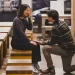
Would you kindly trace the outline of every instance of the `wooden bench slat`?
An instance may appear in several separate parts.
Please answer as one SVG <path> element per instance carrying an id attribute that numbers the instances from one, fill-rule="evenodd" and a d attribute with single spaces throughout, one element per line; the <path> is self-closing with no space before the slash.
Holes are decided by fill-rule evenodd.
<path id="1" fill-rule="evenodd" d="M 32 64 L 32 63 L 31 59 L 9 59 L 7 63 L 8 66 L 31 66 Z"/>
<path id="2" fill-rule="evenodd" d="M 27 53 L 29 54 L 19 54 L 15 53 L 17 54 L 11 54 L 11 56 L 32 56 L 32 54 Z"/>
<path id="3" fill-rule="evenodd" d="M 11 54 L 17 54 L 15 53 L 20 54 L 32 54 L 32 51 L 26 50 L 25 51 L 19 50 L 13 50 L 12 49 Z"/>
<path id="4" fill-rule="evenodd" d="M 32 66 L 7 66 L 6 70 L 6 74 L 14 74 L 12 75 L 17 74 L 32 74 Z"/>
<path id="5" fill-rule="evenodd" d="M 32 56 L 11 56 L 10 59 L 32 59 Z"/>
<path id="6" fill-rule="evenodd" d="M 32 74 L 5 74 L 8 75 L 34 75 Z"/>
<path id="7" fill-rule="evenodd" d="M 33 64 L 29 63 L 10 63 L 6 65 L 10 66 L 31 66 Z"/>
<path id="8" fill-rule="evenodd" d="M 8 59 L 8 62 L 6 63 L 31 63 L 31 60 L 29 59 L 23 60 L 25 59 Z"/>
<path id="9" fill-rule="evenodd" d="M 9 33 L 9 32 L 11 29 L 11 27 L 0 27 L 0 32 L 3 33 Z"/>
<path id="10" fill-rule="evenodd" d="M 25 70 L 23 71 L 32 70 L 32 66 L 7 66 L 6 71 L 22 71 Z"/>
<path id="11" fill-rule="evenodd" d="M 12 49 L 10 59 L 32 59 L 32 50 L 22 50 Z"/>

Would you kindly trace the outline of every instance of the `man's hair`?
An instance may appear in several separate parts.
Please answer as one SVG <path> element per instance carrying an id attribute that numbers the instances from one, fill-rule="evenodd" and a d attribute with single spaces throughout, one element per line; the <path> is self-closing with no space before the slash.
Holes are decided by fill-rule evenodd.
<path id="1" fill-rule="evenodd" d="M 47 13 L 48 17 L 52 17 L 55 21 L 56 22 L 58 23 L 59 17 L 59 13 L 55 10 L 49 10 Z"/>
<path id="2" fill-rule="evenodd" d="M 21 4 L 18 9 L 17 15 L 18 17 L 22 17 L 24 12 L 24 10 L 25 10 L 29 7 L 30 9 L 30 6 L 26 4 Z"/>

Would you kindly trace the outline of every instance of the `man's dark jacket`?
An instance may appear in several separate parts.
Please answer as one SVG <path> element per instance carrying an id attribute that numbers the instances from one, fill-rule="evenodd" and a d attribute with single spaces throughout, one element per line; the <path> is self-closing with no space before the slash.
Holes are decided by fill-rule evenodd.
<path id="1" fill-rule="evenodd" d="M 68 24 L 63 21 L 60 21 L 60 19 L 58 24 L 54 23 L 53 26 L 51 36 L 51 40 L 50 40 L 46 43 L 49 45 L 58 44 L 59 47 L 64 50 L 70 52 L 68 51 L 72 52 L 75 52 L 75 47 L 71 33 L 71 32 L 68 25 L 66 25 Z"/>

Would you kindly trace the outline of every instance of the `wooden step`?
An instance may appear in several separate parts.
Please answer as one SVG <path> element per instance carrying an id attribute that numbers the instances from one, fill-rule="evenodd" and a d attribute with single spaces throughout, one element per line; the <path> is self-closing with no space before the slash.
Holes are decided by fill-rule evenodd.
<path id="1" fill-rule="evenodd" d="M 32 62 L 31 59 L 8 59 L 7 66 L 32 66 Z"/>
<path id="2" fill-rule="evenodd" d="M 32 59 L 32 51 L 30 50 L 15 50 L 15 49 L 11 51 L 11 55 L 10 58 L 13 59 Z"/>
<path id="3" fill-rule="evenodd" d="M 10 56 L 10 59 L 32 59 L 32 56 Z"/>
<path id="4" fill-rule="evenodd" d="M 6 71 L 6 75 L 32 75 L 32 66 L 7 66 Z"/>
<path id="5" fill-rule="evenodd" d="M 30 50 L 24 50 L 26 51 L 22 50 L 12 50 L 11 52 L 11 56 L 16 55 L 32 55 L 32 51 Z"/>

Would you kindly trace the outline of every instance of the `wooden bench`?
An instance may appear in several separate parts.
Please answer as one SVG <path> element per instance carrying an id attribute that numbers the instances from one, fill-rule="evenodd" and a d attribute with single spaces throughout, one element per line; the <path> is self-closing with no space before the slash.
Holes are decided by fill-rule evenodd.
<path id="1" fill-rule="evenodd" d="M 7 66 L 6 71 L 6 75 L 32 75 L 32 66 Z"/>
<path id="2" fill-rule="evenodd" d="M 32 59 L 32 51 L 30 50 L 20 50 L 12 49 L 10 59 Z"/>
<path id="3" fill-rule="evenodd" d="M 0 69 L 3 63 L 3 43 L 4 42 L 0 41 Z"/>

